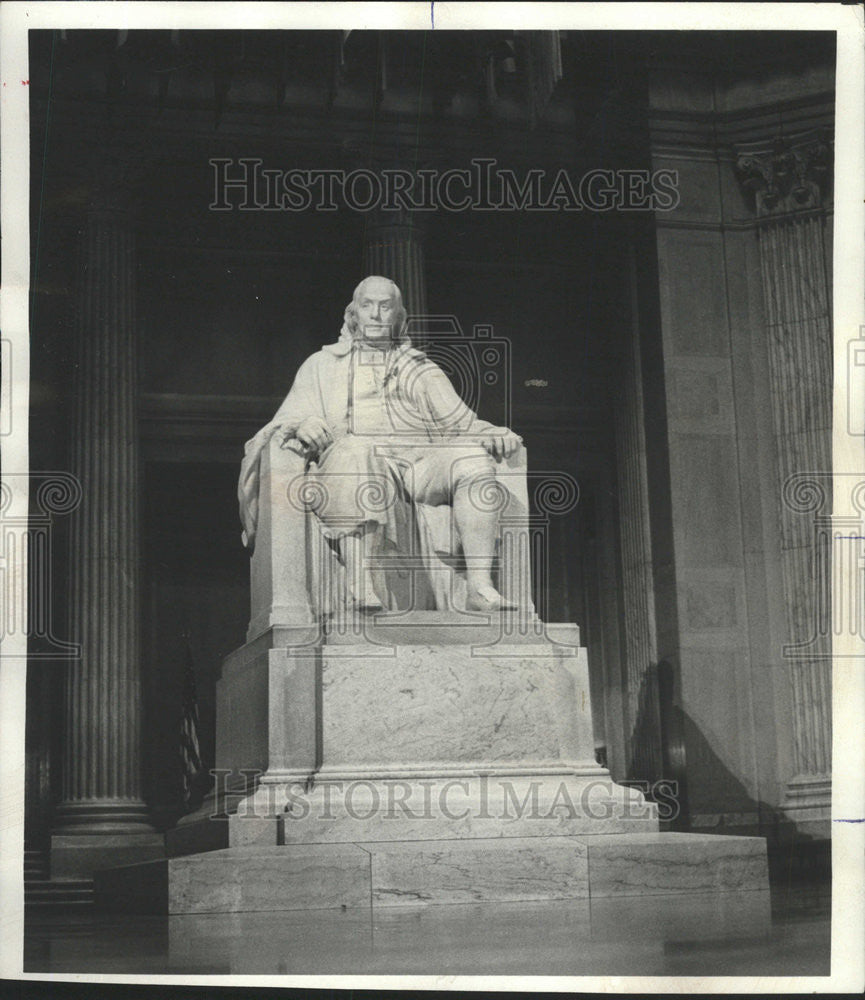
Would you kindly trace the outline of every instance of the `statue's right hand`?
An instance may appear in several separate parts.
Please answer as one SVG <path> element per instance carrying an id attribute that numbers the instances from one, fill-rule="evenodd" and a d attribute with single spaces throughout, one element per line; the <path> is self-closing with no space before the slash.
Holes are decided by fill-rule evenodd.
<path id="1" fill-rule="evenodd" d="M 319 416 L 310 416 L 301 422 L 295 433 L 296 438 L 306 447 L 320 453 L 332 442 L 333 436 L 326 423 Z"/>

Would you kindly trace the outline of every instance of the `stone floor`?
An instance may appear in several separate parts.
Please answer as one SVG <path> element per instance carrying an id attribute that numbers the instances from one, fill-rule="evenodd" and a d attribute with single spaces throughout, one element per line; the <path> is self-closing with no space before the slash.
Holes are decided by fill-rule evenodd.
<path id="1" fill-rule="evenodd" d="M 548 903 L 469 904 L 407 909 L 368 908 L 267 913 L 208 914 L 161 917 L 60 913 L 29 916 L 25 933 L 25 972 L 208 975 L 353 974 L 547 975 L 820 976 L 829 974 L 830 904 L 828 882 L 773 884 L 772 890 Z"/>

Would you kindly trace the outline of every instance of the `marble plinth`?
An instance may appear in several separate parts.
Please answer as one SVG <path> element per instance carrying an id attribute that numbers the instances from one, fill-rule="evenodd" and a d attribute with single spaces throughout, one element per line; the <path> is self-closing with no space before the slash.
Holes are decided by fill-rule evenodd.
<path id="1" fill-rule="evenodd" d="M 432 905 L 595 899 L 654 894 L 765 891 L 768 886 L 764 839 L 659 833 L 637 834 L 394 842 L 371 842 L 236 848 L 112 869 L 97 873 L 94 885 L 98 905 L 132 912 L 183 913 L 308 910 L 362 906 L 381 908 Z"/>
<path id="2" fill-rule="evenodd" d="M 575 626 L 527 626 L 507 634 L 506 623 L 433 612 L 328 621 L 323 628 L 272 628 L 227 658 L 218 687 L 217 767 L 223 770 L 222 791 L 168 835 L 168 860 L 100 873 L 96 881 L 97 899 L 108 905 L 175 914 L 307 909 L 530 902 L 767 888 L 766 849 L 763 839 L 659 834 L 657 808 L 639 790 L 616 784 L 594 758 L 587 659 Z"/>
<path id="3" fill-rule="evenodd" d="M 314 782 L 275 775 L 266 776 L 252 795 L 240 801 L 229 816 L 206 815 L 212 804 L 165 836 L 172 857 L 229 847 L 299 844 L 552 837 L 658 831 L 657 808 L 637 790 L 615 784 L 604 770 L 590 763 L 579 773 L 579 765 L 556 764 L 526 771 L 517 764 L 479 772 L 464 768 L 393 767 L 383 777 L 369 778 L 365 769 L 321 769 Z"/>
<path id="4" fill-rule="evenodd" d="M 581 839 L 588 853 L 593 895 L 600 897 L 686 892 L 716 892 L 768 889 L 768 864 L 765 838 L 756 837 L 722 836 L 666 832 L 662 833 L 632 832 L 613 837 L 592 835 Z"/>
<path id="5" fill-rule="evenodd" d="M 180 858 L 160 860 L 98 872 L 93 880 L 96 903 L 107 909 L 118 909 L 131 912 L 169 913 L 244 912 L 283 911 L 368 905 L 370 892 L 369 855 L 355 845 L 305 845 L 288 850 L 276 848 L 232 848 Z"/>
<path id="6" fill-rule="evenodd" d="M 436 612 L 417 612 L 328 621 L 323 627 L 269 629 L 226 659 L 217 689 L 217 766 L 221 790 L 165 836 L 169 856 L 248 845 L 513 836 L 657 830 L 656 810 L 636 791 L 615 785 L 594 759 L 587 660 L 576 626 L 491 620 L 494 616 Z"/>

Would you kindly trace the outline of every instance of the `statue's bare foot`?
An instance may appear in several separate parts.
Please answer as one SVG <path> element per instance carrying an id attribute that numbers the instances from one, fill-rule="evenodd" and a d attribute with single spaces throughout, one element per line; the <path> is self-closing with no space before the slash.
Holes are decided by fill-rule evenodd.
<path id="1" fill-rule="evenodd" d="M 517 609 L 517 605 L 507 600 L 491 585 L 481 585 L 481 586 L 469 589 L 467 594 L 466 609 L 470 611 L 492 612 Z"/>

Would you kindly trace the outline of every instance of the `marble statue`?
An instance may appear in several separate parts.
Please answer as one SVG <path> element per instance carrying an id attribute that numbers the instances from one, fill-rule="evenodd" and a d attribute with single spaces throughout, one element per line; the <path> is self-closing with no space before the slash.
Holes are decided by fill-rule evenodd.
<path id="1" fill-rule="evenodd" d="M 465 569 L 465 609 L 490 612 L 515 608 L 495 587 L 491 574 L 502 504 L 482 502 L 496 490 L 496 470 L 522 448 L 522 440 L 511 430 L 479 419 L 459 396 L 444 371 L 413 346 L 406 332 L 406 313 L 399 288 L 388 278 L 370 275 L 356 287 L 337 343 L 325 346 L 303 363 L 286 398 L 271 421 L 248 443 L 240 485 L 241 514 L 250 535 L 255 526 L 249 512 L 256 485 L 250 471 L 260 450 L 274 437 L 299 444 L 306 459 L 306 478 L 313 488 L 311 506 L 346 571 L 351 602 L 364 612 L 383 608 L 369 567 L 387 539 L 395 539 L 398 504 L 386 500 L 398 496 L 414 505 L 450 506 Z"/>

